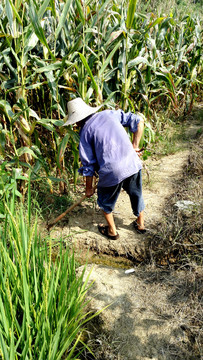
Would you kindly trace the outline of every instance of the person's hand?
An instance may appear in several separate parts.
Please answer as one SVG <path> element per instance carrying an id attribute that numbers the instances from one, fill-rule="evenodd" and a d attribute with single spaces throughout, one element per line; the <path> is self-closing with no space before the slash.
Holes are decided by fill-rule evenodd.
<path id="1" fill-rule="evenodd" d="M 92 196 L 95 192 L 95 190 L 92 186 L 91 188 L 86 188 L 86 192 L 85 193 L 86 197 L 88 197 L 88 198 Z"/>
<path id="2" fill-rule="evenodd" d="M 134 148 L 135 151 L 140 158 L 140 156 L 141 154 L 143 149 L 138 148 Z"/>

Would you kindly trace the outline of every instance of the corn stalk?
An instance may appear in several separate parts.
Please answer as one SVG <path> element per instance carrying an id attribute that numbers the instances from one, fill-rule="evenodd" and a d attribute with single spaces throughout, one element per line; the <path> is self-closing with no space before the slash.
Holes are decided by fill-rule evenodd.
<path id="1" fill-rule="evenodd" d="M 4 0 L 1 5 L 0 18 L 0 112 L 1 116 L 0 133 L 0 145 L 1 159 L 23 168 L 23 174 L 32 169 L 35 180 L 45 175 L 50 186 L 59 173 L 61 178 L 65 173 L 68 180 L 73 177 L 79 165 L 77 147 L 78 138 L 71 129 L 60 128 L 67 113 L 67 101 L 79 95 L 87 102 L 93 105 L 105 102 L 106 106 L 114 109 L 116 105 L 128 110 L 145 112 L 149 120 L 155 110 L 172 110 L 177 114 L 191 111 L 194 102 L 201 90 L 202 82 L 202 46 L 201 42 L 202 32 L 201 23 L 199 18 L 187 15 L 179 19 L 174 12 L 161 16 L 148 12 L 139 13 L 137 9 L 142 5 L 133 0 L 125 1 L 105 0 L 100 2 L 87 0 L 81 1 L 26 0 Z M 64 134 L 68 135 L 68 141 L 63 141 Z M 50 176 L 54 169 L 55 175 L 52 179 Z"/>

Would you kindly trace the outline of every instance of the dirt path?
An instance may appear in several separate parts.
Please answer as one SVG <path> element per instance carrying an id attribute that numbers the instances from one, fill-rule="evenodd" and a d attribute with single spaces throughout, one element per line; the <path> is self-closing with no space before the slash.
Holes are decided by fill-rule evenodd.
<path id="1" fill-rule="evenodd" d="M 91 280 L 95 280 L 91 293 L 91 305 L 95 310 L 99 310 L 111 304 L 100 316 L 100 323 L 102 320 L 102 330 L 92 337 L 97 339 L 96 359 L 103 360 L 109 359 L 126 360 L 176 360 L 174 359 L 184 360 L 188 359 L 186 348 L 189 341 L 185 330 L 187 323 L 183 310 L 185 298 L 185 294 L 183 289 L 184 279 L 184 273 L 177 274 L 150 268 L 148 271 L 136 267 L 134 273 L 126 274 L 124 270 L 96 265 L 91 275 Z M 189 359 L 196 359 L 194 353 L 194 358 Z"/>
<path id="2" fill-rule="evenodd" d="M 62 234 L 64 240 L 71 241 L 75 244 L 76 248 L 81 250 L 83 254 L 89 248 L 91 256 L 102 254 L 116 256 L 139 261 L 144 249 L 144 240 L 143 236 L 136 233 L 133 228 L 133 222 L 135 218 L 132 212 L 128 195 L 122 191 L 117 202 L 114 213 L 116 225 L 120 236 L 119 240 L 115 241 L 110 241 L 98 233 L 97 225 L 104 221 L 103 216 L 96 203 L 96 198 L 84 202 L 74 210 L 68 218 L 68 223 L 61 229 L 60 225 L 52 231 L 54 237 Z M 143 193 L 146 207 L 145 210 L 146 226 L 150 232 L 151 225 L 158 220 L 162 220 L 162 211 L 167 197 L 174 192 L 175 183 L 182 174 L 182 168 L 188 159 L 189 151 L 186 150 L 173 155 L 166 156 L 159 160 L 154 160 L 150 159 L 146 162 L 147 170 L 143 168 Z M 147 171 L 149 174 L 149 182 L 147 185 L 148 179 Z"/>
<path id="3" fill-rule="evenodd" d="M 187 278 L 184 270 L 169 270 L 151 265 L 141 265 L 142 256 L 148 248 L 147 237 L 136 233 L 133 228 L 134 217 L 132 213 L 128 196 L 125 192 L 121 192 L 114 213 L 116 223 L 120 237 L 118 241 L 111 241 L 100 235 L 97 229 L 97 224 L 103 222 L 103 216 L 96 204 L 96 195 L 76 208 L 62 223 L 55 226 L 51 232 L 54 239 L 62 236 L 63 241 L 75 245 L 77 255 L 80 251 L 80 258 L 86 258 L 89 248 L 87 275 L 92 268 L 90 279 L 95 281 L 89 292 L 91 308 L 96 311 L 108 306 L 90 326 L 89 344 L 93 349 L 96 360 L 197 360 L 201 357 L 195 355 L 193 346 L 195 341 L 190 332 L 191 323 L 188 318 L 189 313 L 191 320 L 198 309 L 191 309 L 192 300 L 195 295 L 194 286 L 194 273 L 187 271 Z M 146 207 L 145 212 L 146 226 L 149 232 L 159 233 L 155 226 L 159 222 L 165 222 L 167 198 L 175 193 L 177 184 L 183 174 L 183 168 L 188 161 L 190 140 L 195 137 L 201 124 L 195 125 L 193 121 L 189 121 L 187 128 L 188 141 L 187 150 L 183 150 L 171 155 L 156 159 L 149 158 L 144 164 L 148 167 L 143 169 L 143 193 Z M 86 359 L 94 359 L 88 353 Z M 132 269 L 132 273 L 125 273 L 128 269 Z"/>
<path id="4" fill-rule="evenodd" d="M 134 232 L 132 224 L 134 220 L 127 194 L 122 192 L 118 200 L 114 215 L 120 236 L 119 241 L 109 241 L 98 233 L 97 224 L 103 221 L 102 215 L 96 205 L 95 201 L 88 201 L 84 203 L 74 211 L 69 218 L 68 224 L 61 229 L 56 227 L 52 232 L 54 237 L 62 234 L 64 240 L 72 241 L 83 255 L 90 247 L 90 261 L 96 262 L 93 257 L 103 254 L 107 254 L 109 259 L 108 266 L 100 265 L 94 265 L 90 279 L 95 281 L 90 293 L 91 299 L 91 306 L 95 311 L 110 305 L 99 317 L 102 324 L 102 331 L 98 330 L 98 323 L 97 326 L 98 334 L 92 337 L 97 339 L 96 359 L 103 360 L 117 359 L 124 360 L 145 360 L 152 359 L 156 360 L 185 359 L 182 344 L 188 341 L 181 324 L 185 324 L 186 319 L 182 318 L 182 307 L 184 303 L 184 291 L 181 292 L 184 275 L 180 271 L 177 279 L 177 274 L 151 268 L 144 270 L 140 267 L 133 267 L 133 272 L 127 275 L 125 271 L 131 266 L 127 262 L 119 266 L 112 263 L 112 255 L 130 259 L 139 260 L 145 245 L 145 237 Z M 158 220 L 163 221 L 163 210 L 167 197 L 174 192 L 176 181 L 182 176 L 182 169 L 188 158 L 189 151 L 187 150 L 156 160 L 149 159 L 146 165 L 149 173 L 149 181 L 147 185 L 147 172 L 143 169 L 143 190 L 146 207 L 145 211 L 146 225 L 150 232 L 151 225 Z M 177 296 L 176 291 L 178 292 L 179 301 L 176 305 Z M 88 265 L 89 271 L 92 265 Z"/>

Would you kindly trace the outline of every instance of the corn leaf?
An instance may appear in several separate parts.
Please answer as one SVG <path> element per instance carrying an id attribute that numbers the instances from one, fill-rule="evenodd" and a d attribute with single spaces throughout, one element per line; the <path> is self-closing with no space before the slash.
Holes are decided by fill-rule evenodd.
<path id="1" fill-rule="evenodd" d="M 36 73 L 40 73 L 47 72 L 61 68 L 62 63 L 60 62 L 56 62 L 53 64 L 49 65 L 39 68 L 36 69 Z"/>
<path id="2" fill-rule="evenodd" d="M 94 88 L 97 94 L 98 94 L 99 91 L 98 86 L 95 80 L 91 70 L 87 62 L 87 61 L 82 53 L 79 53 L 79 55 L 89 75 L 92 81 L 93 88 Z"/>
<path id="3" fill-rule="evenodd" d="M 11 119 L 14 115 L 14 114 L 9 103 L 5 100 L 0 100 L 0 111 L 2 111 L 9 119 L 10 121 Z"/>
<path id="4" fill-rule="evenodd" d="M 119 48 L 121 43 L 121 41 L 119 41 L 110 53 L 104 62 L 101 68 L 100 68 L 98 76 L 101 77 L 103 74 L 106 68 L 109 64 L 115 53 Z"/>
<path id="5" fill-rule="evenodd" d="M 132 69 L 131 68 L 136 66 L 142 63 L 143 63 L 149 66 L 150 68 L 150 64 L 146 58 L 139 56 L 134 59 L 128 62 L 127 67 L 128 65 L 128 69 Z"/>
<path id="6" fill-rule="evenodd" d="M 5 0 L 5 3 L 6 7 L 5 5 L 6 14 L 8 19 L 11 32 L 11 33 L 14 38 L 14 28 L 13 13 L 12 8 L 10 4 L 10 1 L 9 0 Z"/>
<path id="7" fill-rule="evenodd" d="M 63 138 L 63 139 L 59 146 L 57 157 L 57 164 L 60 169 L 61 167 L 61 161 L 63 160 L 65 151 L 66 151 L 67 146 L 69 139 L 69 134 L 66 134 Z"/>
<path id="8" fill-rule="evenodd" d="M 166 17 L 160 17 L 157 19 L 149 25 L 146 27 L 146 31 L 147 33 L 149 29 L 156 26 L 156 25 L 161 23 Z"/>
<path id="9" fill-rule="evenodd" d="M 80 0 L 76 0 L 76 4 L 77 8 L 81 21 L 84 26 L 85 23 L 85 18 L 82 6 Z"/>
<path id="10" fill-rule="evenodd" d="M 64 7 L 62 13 L 60 17 L 60 20 L 58 26 L 56 30 L 56 39 L 57 39 L 64 25 L 66 20 L 67 20 L 67 16 L 72 0 L 67 0 L 65 4 L 64 3 Z"/>
<path id="11" fill-rule="evenodd" d="M 55 0 L 50 0 L 51 7 L 52 11 L 52 13 L 55 19 L 56 19 L 56 11 Z"/>
<path id="12" fill-rule="evenodd" d="M 22 147 L 18 149 L 17 150 L 17 154 L 19 157 L 23 155 L 24 154 L 28 153 L 34 157 L 35 159 L 39 159 L 38 158 L 34 152 L 30 148 L 26 147 Z"/>
<path id="13" fill-rule="evenodd" d="M 38 38 L 34 32 L 33 34 L 32 25 L 31 23 L 27 28 L 25 33 L 24 46 L 24 50 L 25 54 L 30 50 L 34 48 L 36 45 L 38 41 Z M 39 22 L 42 18 L 43 17 L 48 5 L 50 1 L 51 0 L 44 0 L 37 14 Z"/>
<path id="14" fill-rule="evenodd" d="M 12 1 L 13 0 L 9 0 L 10 2 L 11 7 L 13 11 L 13 13 L 17 19 L 18 21 L 21 25 L 22 27 L 23 25 L 22 21 L 18 13 L 18 11 L 14 5 Z"/>
<path id="15" fill-rule="evenodd" d="M 129 0 L 128 10 L 127 12 L 126 27 L 127 29 L 131 29 L 133 22 L 136 9 L 137 0 Z"/>
<path id="16" fill-rule="evenodd" d="M 35 7 L 33 1 L 34 0 L 30 0 L 29 11 L 31 22 L 36 35 L 44 46 L 46 47 L 49 53 L 53 60 L 55 60 L 55 57 L 51 51 L 48 44 L 42 27 L 40 23 L 39 18 L 35 9 Z"/>

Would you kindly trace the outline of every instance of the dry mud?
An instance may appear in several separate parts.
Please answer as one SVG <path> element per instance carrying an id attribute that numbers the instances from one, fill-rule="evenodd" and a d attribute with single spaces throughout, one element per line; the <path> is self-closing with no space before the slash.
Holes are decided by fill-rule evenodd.
<path id="1" fill-rule="evenodd" d="M 104 221 L 102 215 L 96 204 L 96 198 L 84 202 L 76 209 L 71 214 L 62 227 L 56 226 L 51 232 L 54 238 L 62 235 L 64 241 L 71 242 L 80 253 L 86 257 L 87 249 L 90 249 L 89 263 L 96 261 L 97 256 L 105 254 L 109 259 L 108 266 L 101 264 L 88 265 L 87 274 L 92 267 L 90 280 L 95 281 L 89 293 L 91 300 L 91 308 L 96 311 L 109 306 L 98 316 L 102 324 L 101 331 L 97 325 L 92 339 L 97 340 L 96 359 L 103 360 L 146 360 L 150 359 L 159 360 L 188 359 L 186 349 L 189 339 L 186 331 L 188 323 L 183 310 L 186 305 L 187 295 L 184 290 L 184 272 L 173 272 L 150 267 L 143 268 L 138 264 L 145 249 L 145 236 L 137 234 L 133 228 L 134 217 L 131 210 L 129 199 L 126 193 L 122 191 L 119 197 L 114 213 L 116 223 L 120 237 L 118 241 L 111 241 L 98 234 L 97 224 Z M 157 160 L 148 159 L 143 170 L 143 193 L 146 206 L 145 210 L 146 226 L 148 231 L 152 231 L 151 226 L 158 221 L 164 221 L 163 210 L 167 199 L 175 190 L 176 182 L 182 175 L 182 170 L 188 159 L 189 151 L 188 150 L 167 156 Z M 121 264 L 112 263 L 112 257 L 134 260 L 133 264 L 127 261 Z M 125 273 L 128 268 L 134 269 L 132 273 Z"/>
<path id="2" fill-rule="evenodd" d="M 99 233 L 97 227 L 98 224 L 104 222 L 103 216 L 96 203 L 96 195 L 88 201 L 84 201 L 81 205 L 76 208 L 63 223 L 63 228 L 57 225 L 52 231 L 53 237 L 58 237 L 62 235 L 64 241 L 71 241 L 75 245 L 76 249 L 80 249 L 83 255 L 89 248 L 91 256 L 104 254 L 109 255 L 122 257 L 128 259 L 140 261 L 145 250 L 145 245 L 144 236 L 135 232 L 133 228 L 133 223 L 135 218 L 132 212 L 128 195 L 122 191 L 117 202 L 114 213 L 115 221 L 120 236 L 117 241 L 108 240 Z M 189 151 L 182 151 L 174 155 L 170 155 L 158 160 L 153 160 L 149 159 L 145 164 L 143 171 L 143 192 L 145 204 L 145 218 L 146 228 L 151 232 L 151 225 L 157 222 L 163 220 L 163 210 L 167 197 L 175 191 L 176 181 L 182 176 L 182 169 L 188 158 Z"/>

